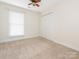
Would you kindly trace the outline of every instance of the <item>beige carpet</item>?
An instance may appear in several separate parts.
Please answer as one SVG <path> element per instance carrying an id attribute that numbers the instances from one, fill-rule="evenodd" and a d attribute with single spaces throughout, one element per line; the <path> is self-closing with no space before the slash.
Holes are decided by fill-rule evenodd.
<path id="1" fill-rule="evenodd" d="M 69 48 L 63 46 L 55 43 L 43 38 L 39 37 L 36 38 L 28 39 L 26 39 L 17 41 L 5 43 L 0 44 L 0 59 L 79 59 L 79 53 Z"/>

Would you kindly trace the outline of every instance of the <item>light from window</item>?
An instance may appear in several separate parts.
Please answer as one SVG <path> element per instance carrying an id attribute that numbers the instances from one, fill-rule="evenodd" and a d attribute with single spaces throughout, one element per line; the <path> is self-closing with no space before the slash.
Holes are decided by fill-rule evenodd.
<path id="1" fill-rule="evenodd" d="M 9 23 L 9 35 L 12 36 L 20 36 L 24 35 L 24 14 L 20 12 L 14 11 L 10 11 L 9 16 L 9 20 L 10 18 Z"/>

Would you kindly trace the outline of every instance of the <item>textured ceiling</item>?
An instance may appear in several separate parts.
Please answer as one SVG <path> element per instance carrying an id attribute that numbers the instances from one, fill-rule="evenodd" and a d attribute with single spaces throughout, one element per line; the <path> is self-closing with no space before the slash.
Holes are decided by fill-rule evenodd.
<path id="1" fill-rule="evenodd" d="M 0 0 L 0 1 L 8 3 L 14 5 L 18 6 L 31 10 L 39 12 L 43 12 L 52 7 L 53 7 L 53 5 L 59 0 L 42 0 L 40 4 L 40 7 L 27 6 L 29 5 L 27 4 L 31 1 L 27 0 Z"/>

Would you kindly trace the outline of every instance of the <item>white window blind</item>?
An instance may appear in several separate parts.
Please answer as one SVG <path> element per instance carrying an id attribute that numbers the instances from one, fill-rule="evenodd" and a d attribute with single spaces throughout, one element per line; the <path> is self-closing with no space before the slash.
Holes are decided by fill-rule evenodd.
<path id="1" fill-rule="evenodd" d="M 9 35 L 12 36 L 20 36 L 24 35 L 24 14 L 20 12 L 14 11 L 10 11 L 9 16 L 9 20 L 10 18 L 9 22 L 10 26 L 9 24 Z"/>

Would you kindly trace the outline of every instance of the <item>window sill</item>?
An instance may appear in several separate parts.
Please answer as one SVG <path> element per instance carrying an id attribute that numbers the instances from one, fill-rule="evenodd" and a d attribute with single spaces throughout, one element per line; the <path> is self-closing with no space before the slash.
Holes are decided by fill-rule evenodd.
<path id="1" fill-rule="evenodd" d="M 17 38 L 24 37 L 24 35 L 19 35 L 21 36 L 11 36 L 8 38 Z"/>

